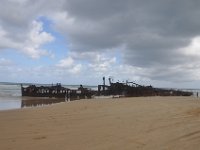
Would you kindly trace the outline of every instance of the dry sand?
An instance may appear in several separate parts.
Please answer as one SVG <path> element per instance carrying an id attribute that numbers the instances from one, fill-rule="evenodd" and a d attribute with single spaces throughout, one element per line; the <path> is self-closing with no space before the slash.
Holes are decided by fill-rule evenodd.
<path id="1" fill-rule="evenodd" d="M 146 97 L 144 98 L 128 98 L 112 99 L 90 100 L 83 100 L 57 104 L 50 106 L 35 108 L 28 108 L 16 110 L 2 111 L 0 113 L 0 149 L 3 150 L 133 150 L 137 149 L 158 150 L 200 150 L 200 99 L 189 97 Z"/>

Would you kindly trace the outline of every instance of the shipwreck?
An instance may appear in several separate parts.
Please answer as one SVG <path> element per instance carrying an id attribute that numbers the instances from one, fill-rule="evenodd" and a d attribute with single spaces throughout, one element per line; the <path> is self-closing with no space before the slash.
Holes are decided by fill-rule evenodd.
<path id="1" fill-rule="evenodd" d="M 105 95 L 110 95 L 117 96 L 115 95 L 126 97 L 131 97 L 148 96 L 190 96 L 194 94 L 192 92 L 177 90 L 173 89 L 159 88 L 155 88 L 150 85 L 151 86 L 147 86 L 136 84 L 138 83 L 126 81 L 125 83 L 121 82 L 114 82 L 116 83 L 111 82 L 111 78 L 108 78 L 109 82 L 109 85 L 106 85 L 105 82 L 105 77 L 103 77 L 103 83 L 102 85 L 98 85 L 98 90 L 97 94 L 100 96 L 102 95 L 107 96 Z"/>
<path id="2" fill-rule="evenodd" d="M 22 96 L 37 97 L 41 97 L 58 98 L 64 98 L 66 101 L 71 100 L 69 101 L 73 100 L 89 98 L 91 98 L 92 94 L 92 91 L 90 89 L 84 88 L 81 84 L 80 87 L 77 89 L 72 89 L 66 88 L 62 86 L 58 83 L 59 84 L 48 86 L 42 86 L 30 85 L 27 87 L 23 87 L 25 86 L 21 85 L 21 90 Z"/>
<path id="3" fill-rule="evenodd" d="M 105 85 L 105 77 L 103 77 L 103 83 L 102 85 L 98 85 L 98 90 L 93 90 L 86 88 L 84 88 L 81 84 L 79 88 L 75 89 L 71 89 L 61 86 L 61 84 L 52 85 L 44 86 L 29 85 L 28 87 L 24 87 L 22 84 L 21 87 L 22 96 L 37 97 L 59 98 L 65 99 L 63 100 L 65 101 L 69 101 L 83 99 L 89 99 L 93 97 L 94 96 L 111 96 L 116 97 L 114 96 L 123 97 L 129 97 L 150 96 L 190 96 L 194 94 L 191 92 L 179 90 L 172 89 L 156 88 L 152 87 L 151 85 L 149 86 L 140 85 L 134 82 L 128 82 L 130 81 L 122 82 L 112 82 L 110 77 L 109 79 L 108 77 L 109 85 Z"/>

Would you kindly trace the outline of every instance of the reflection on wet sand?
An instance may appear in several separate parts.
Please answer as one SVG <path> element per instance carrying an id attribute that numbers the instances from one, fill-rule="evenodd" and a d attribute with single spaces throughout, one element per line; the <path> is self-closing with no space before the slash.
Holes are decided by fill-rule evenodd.
<path id="1" fill-rule="evenodd" d="M 56 103 L 65 102 L 65 99 L 63 98 L 46 98 L 40 97 L 42 98 L 38 97 L 38 98 L 33 97 L 35 98 L 31 97 L 23 97 L 21 103 L 21 108 L 28 107 L 33 107 L 45 105 L 48 105 Z"/>

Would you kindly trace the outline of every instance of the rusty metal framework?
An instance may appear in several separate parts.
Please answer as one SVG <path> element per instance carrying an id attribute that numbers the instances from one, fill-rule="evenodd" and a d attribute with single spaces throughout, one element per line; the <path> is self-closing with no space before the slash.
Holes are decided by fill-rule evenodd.
<path id="1" fill-rule="evenodd" d="M 147 96 L 190 96 L 194 93 L 190 92 L 183 91 L 171 89 L 153 88 L 152 86 L 146 86 L 140 85 L 134 82 L 130 82 L 126 81 L 125 83 L 115 82 L 117 83 L 112 83 L 110 78 L 108 79 L 110 85 L 105 85 L 105 77 L 103 77 L 103 85 L 98 85 L 98 93 L 99 97 L 101 95 L 107 96 L 105 95 L 117 95 L 126 97 L 130 97 Z"/>
<path id="2" fill-rule="evenodd" d="M 27 87 L 23 87 L 23 85 L 21 85 L 21 88 L 22 96 L 38 97 L 42 97 L 59 98 L 63 98 L 68 101 L 69 100 L 74 100 L 87 98 L 91 98 L 92 94 L 91 90 L 84 88 L 81 84 L 80 86 L 77 90 L 66 88 L 62 86 L 60 85 L 62 84 L 55 84 L 57 85 L 45 86 L 41 86 L 31 85 Z"/>
<path id="3" fill-rule="evenodd" d="M 72 89 L 66 88 L 62 86 L 59 84 L 48 86 L 41 86 L 31 85 L 27 87 L 23 87 L 23 85 L 21 85 L 22 96 L 39 97 L 61 98 L 65 98 L 65 101 L 71 100 L 69 101 L 81 99 L 92 98 L 92 96 L 108 96 L 112 95 L 114 96 L 116 95 L 125 97 L 129 97 L 150 96 L 190 96 L 194 93 L 179 90 L 155 88 L 151 86 L 146 86 L 140 85 L 134 82 L 128 82 L 130 81 L 122 82 L 115 82 L 115 83 L 111 81 L 111 78 L 107 79 L 109 80 L 109 85 L 105 85 L 105 77 L 103 77 L 103 83 L 102 85 L 98 85 L 98 91 L 93 90 L 86 88 L 85 89 L 82 85 L 77 89 Z"/>

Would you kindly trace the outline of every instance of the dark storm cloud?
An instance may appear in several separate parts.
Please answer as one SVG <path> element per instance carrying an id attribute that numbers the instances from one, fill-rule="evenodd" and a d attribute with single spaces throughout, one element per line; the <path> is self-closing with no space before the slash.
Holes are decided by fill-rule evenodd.
<path id="1" fill-rule="evenodd" d="M 124 47 L 121 55 L 124 63 L 134 66 L 138 66 L 146 69 L 150 68 L 154 68 L 154 73 L 164 71 L 160 69 L 156 69 L 157 66 L 165 68 L 164 70 L 173 73 L 182 74 L 186 68 L 184 68 L 185 64 L 192 63 L 191 65 L 195 65 L 200 62 L 181 52 L 180 49 L 186 47 L 191 44 L 193 38 L 200 36 L 200 20 L 198 19 L 200 15 L 200 1 L 194 0 L 147 0 L 103 0 L 99 1 L 89 0 L 68 0 L 63 8 L 67 11 L 69 17 L 73 18 L 74 22 L 63 30 L 72 44 L 70 48 L 79 52 L 96 51 L 102 51 L 110 49 L 117 49 Z M 172 72 L 172 68 L 177 65 L 182 66 L 182 71 Z M 160 78 L 166 78 L 166 75 L 160 74 Z M 194 62 L 190 62 L 192 58 Z"/>
<path id="2" fill-rule="evenodd" d="M 75 23 L 82 24 L 82 27 L 85 27 L 85 31 L 83 36 L 86 35 L 86 40 L 89 35 L 93 36 L 95 41 L 98 37 L 104 39 L 103 36 L 108 36 L 107 40 L 112 42 L 113 38 L 121 41 L 121 44 L 125 43 L 129 45 L 135 40 L 141 41 L 142 44 L 138 43 L 138 41 L 136 46 L 141 45 L 144 47 L 145 43 L 151 47 L 151 45 L 171 46 L 167 43 L 171 38 L 176 41 L 172 44 L 176 43 L 182 47 L 182 39 L 180 44 L 176 42 L 180 40 L 178 39 L 190 38 L 198 35 L 200 22 L 198 18 L 200 14 L 199 8 L 200 2 L 194 0 L 190 1 L 182 0 L 153 0 L 149 1 L 141 0 L 136 0 L 132 1 L 128 0 L 120 1 L 122 0 L 103 0 L 99 1 L 89 0 L 67 0 L 65 7 L 70 16 L 76 19 Z M 166 45 L 164 42 L 154 39 L 154 36 L 157 36 L 167 42 Z M 83 38 L 75 37 L 79 34 L 75 34 L 73 38 L 79 40 Z M 101 40 L 98 40 L 98 47 L 101 42 Z M 149 43 L 151 40 L 154 42 Z M 92 29 L 95 32 L 91 32 Z M 93 41 L 92 37 L 90 40 Z"/>

